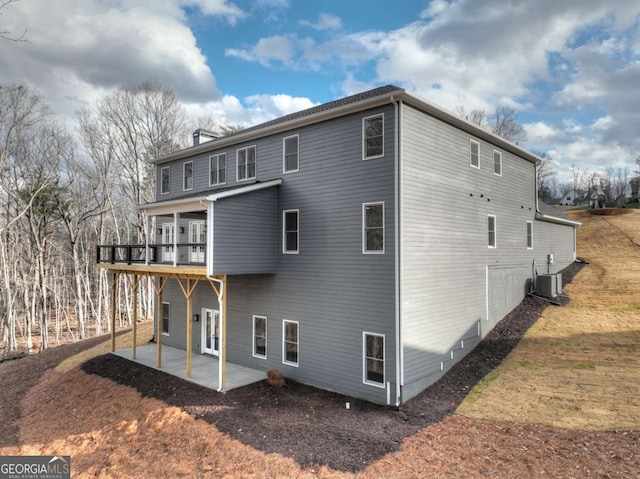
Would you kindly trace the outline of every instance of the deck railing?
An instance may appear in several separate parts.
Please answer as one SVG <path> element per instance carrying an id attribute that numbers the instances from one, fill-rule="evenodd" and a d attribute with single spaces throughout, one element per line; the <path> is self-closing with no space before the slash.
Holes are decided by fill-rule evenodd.
<path id="1" fill-rule="evenodd" d="M 158 244 L 146 246 L 144 245 L 98 245 L 96 249 L 96 263 L 123 264 L 146 264 L 147 260 L 147 248 L 148 250 L 148 261 L 150 264 L 204 265 L 206 262 L 206 243 L 183 243 L 175 245 L 166 245 Z"/>

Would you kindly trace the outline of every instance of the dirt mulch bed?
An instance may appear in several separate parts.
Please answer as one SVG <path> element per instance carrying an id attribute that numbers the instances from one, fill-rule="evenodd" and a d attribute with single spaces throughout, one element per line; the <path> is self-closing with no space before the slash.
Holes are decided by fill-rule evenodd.
<path id="1" fill-rule="evenodd" d="M 46 371 L 55 367 L 67 358 L 101 343 L 108 339 L 109 335 L 103 335 L 79 342 L 59 346 L 31 355 L 19 354 L 5 357 L 0 363 L 0 432 L 0 446 L 19 446 L 17 420 L 20 416 L 20 401 L 29 390 L 39 381 Z M 117 334 L 126 332 L 122 331 Z"/>
<path id="2" fill-rule="evenodd" d="M 264 381 L 220 394 L 200 386 L 112 355 L 103 355 L 88 361 L 81 367 L 85 371 L 137 389 L 144 397 L 150 397 L 181 408 L 193 416 L 214 425 L 218 430 L 252 447 L 268 453 L 275 452 L 294 459 L 303 467 L 325 465 L 336 470 L 356 472 L 379 458 L 399 449 L 406 438 L 452 414 L 465 396 L 483 377 L 502 362 L 549 304 L 541 298 L 528 297 L 499 323 L 477 347 L 458 363 L 440 380 L 421 394 L 407 402 L 398 411 L 290 381 L 284 388 L 269 387 Z M 563 270 L 563 282 L 567 285 L 585 264 L 576 263 Z M 519 426 L 519 428 L 538 430 L 539 426 Z M 345 408 L 345 402 L 351 402 L 351 410 Z"/>

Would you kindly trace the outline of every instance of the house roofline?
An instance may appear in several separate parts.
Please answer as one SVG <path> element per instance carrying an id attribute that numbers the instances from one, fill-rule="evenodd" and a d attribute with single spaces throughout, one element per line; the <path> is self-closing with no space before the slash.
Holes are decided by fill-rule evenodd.
<path id="1" fill-rule="evenodd" d="M 254 140 L 258 138 L 287 131 L 383 105 L 390 104 L 395 101 L 402 101 L 464 131 L 498 146 L 533 163 L 541 162 L 541 158 L 506 140 L 436 105 L 405 89 L 389 85 L 379 88 L 381 94 L 374 94 L 375 90 L 343 99 L 321 105 L 289 115 L 284 116 L 230 135 L 221 137 L 202 144 L 174 152 L 157 159 L 148 161 L 152 164 L 160 164 L 214 151 L 229 146 Z M 368 92 L 375 96 L 367 96 Z M 363 99 L 356 99 L 361 95 Z M 330 106 L 335 102 L 337 106 Z"/>

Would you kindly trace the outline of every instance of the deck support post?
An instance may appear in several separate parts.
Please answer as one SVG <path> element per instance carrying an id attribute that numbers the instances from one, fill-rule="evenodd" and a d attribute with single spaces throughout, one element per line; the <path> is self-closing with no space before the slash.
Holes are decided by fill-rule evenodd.
<path id="1" fill-rule="evenodd" d="M 156 322 L 156 334 L 155 332 L 157 348 L 156 349 L 156 360 L 158 369 L 162 367 L 162 337 L 163 329 L 162 331 L 163 323 L 163 290 L 169 278 L 159 277 L 157 285 L 155 281 L 151 281 L 157 293 L 157 302 L 156 309 L 157 307 Z"/>
<path id="2" fill-rule="evenodd" d="M 192 295 L 200 279 L 198 278 L 195 279 L 187 278 L 186 287 L 184 286 L 180 277 L 176 275 L 176 279 L 186 299 L 186 322 L 187 326 L 186 351 L 186 377 L 191 378 L 192 356 L 192 300 Z"/>
<path id="3" fill-rule="evenodd" d="M 226 369 L 227 333 L 226 329 L 227 319 L 226 303 L 227 289 L 226 275 L 223 275 L 222 282 L 223 285 L 221 293 L 221 335 L 220 356 L 219 360 L 220 364 L 220 390 L 223 391 L 226 389 Z"/>
<path id="4" fill-rule="evenodd" d="M 118 273 L 113 273 L 112 277 L 112 281 L 110 295 L 110 313 L 111 335 L 111 351 L 115 353 L 116 347 L 116 299 L 117 287 Z"/>
<path id="5" fill-rule="evenodd" d="M 139 317 L 138 304 L 138 293 L 140 276 L 134 275 L 132 280 L 130 280 L 132 289 L 132 303 L 133 313 L 132 336 L 132 359 L 136 360 L 137 333 L 137 325 Z"/>

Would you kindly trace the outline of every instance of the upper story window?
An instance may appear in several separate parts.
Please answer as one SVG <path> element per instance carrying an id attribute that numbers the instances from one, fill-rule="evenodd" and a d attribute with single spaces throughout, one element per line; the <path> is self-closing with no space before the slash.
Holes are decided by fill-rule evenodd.
<path id="1" fill-rule="evenodd" d="M 209 159 L 210 177 L 210 186 L 225 184 L 226 182 L 226 153 L 222 153 L 220 154 L 211 156 Z"/>
<path id="2" fill-rule="evenodd" d="M 499 151 L 495 150 L 494 149 L 493 154 L 494 174 L 498 176 L 502 176 L 502 153 Z"/>
<path id="3" fill-rule="evenodd" d="M 160 193 L 162 194 L 166 194 L 170 192 L 170 168 L 171 167 L 167 166 L 161 168 L 161 184 Z"/>
<path id="4" fill-rule="evenodd" d="M 488 248 L 492 248 L 492 249 L 497 247 L 497 230 L 496 215 L 487 215 L 487 228 L 488 244 Z"/>
<path id="5" fill-rule="evenodd" d="M 481 167 L 480 166 L 479 162 L 480 154 L 480 145 L 477 141 L 473 140 L 470 140 L 470 166 L 477 168 Z"/>
<path id="6" fill-rule="evenodd" d="M 283 173 L 297 172 L 299 169 L 299 135 L 292 135 L 294 136 L 285 137 L 283 140 Z"/>
<path id="7" fill-rule="evenodd" d="M 189 190 L 193 189 L 193 162 L 189 161 L 184 163 L 183 168 L 183 190 Z"/>
<path id="8" fill-rule="evenodd" d="M 283 211 L 283 253 L 288 254 L 297 254 L 299 251 L 299 210 L 287 210 Z"/>
<path id="9" fill-rule="evenodd" d="M 363 118 L 363 159 L 370 159 L 383 156 L 384 152 L 384 118 L 383 114 L 374 116 Z"/>
<path id="10" fill-rule="evenodd" d="M 527 249 L 533 249 L 533 222 L 531 221 L 527 221 L 526 224 L 527 247 Z"/>
<path id="11" fill-rule="evenodd" d="M 237 150 L 237 181 L 252 179 L 254 179 L 256 175 L 256 147 L 254 146 L 249 147 Z"/>
<path id="12" fill-rule="evenodd" d="M 378 254 L 384 253 L 384 202 L 374 203 L 363 204 L 363 253 Z"/>

